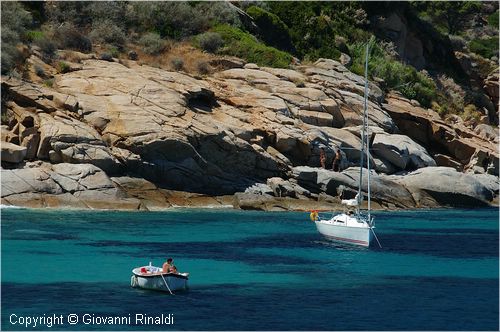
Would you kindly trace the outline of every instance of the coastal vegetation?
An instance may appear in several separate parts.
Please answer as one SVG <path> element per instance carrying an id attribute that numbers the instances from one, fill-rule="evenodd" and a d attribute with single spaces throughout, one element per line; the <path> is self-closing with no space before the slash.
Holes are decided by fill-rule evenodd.
<path id="1" fill-rule="evenodd" d="M 393 12 L 412 19 L 412 24 L 424 26 L 428 21 L 436 36 L 454 41 L 483 59 L 498 58 L 498 35 L 478 36 L 471 32 L 471 23 L 463 17 L 476 20 L 488 5 L 477 1 L 388 3 L 338 2 L 244 2 L 235 5 L 224 2 L 115 2 L 68 2 L 26 3 L 10 2 L 2 3 L 2 74 L 15 72 L 22 75 L 24 61 L 30 54 L 21 44 L 39 46 L 47 63 L 59 61 L 55 55 L 55 49 L 68 49 L 83 52 L 103 52 L 115 57 L 125 57 L 128 52 L 140 48 L 155 64 L 165 63 L 154 59 L 164 57 L 176 43 L 188 42 L 203 51 L 214 54 L 236 56 L 263 66 L 288 68 L 293 61 L 313 62 L 320 58 L 338 59 L 344 53 L 352 60 L 345 64 L 353 72 L 362 74 L 363 46 L 373 35 L 378 36 L 369 61 L 371 77 L 379 79 L 386 90 L 397 90 L 407 98 L 416 100 L 426 107 L 431 107 L 443 115 L 464 113 L 463 105 L 473 103 L 477 96 L 463 79 L 463 70 L 456 64 L 438 64 L 428 71 L 423 70 L 400 54 L 400 48 L 378 32 L 376 22 L 377 14 Z M 461 103 L 452 100 L 438 81 L 443 74 L 465 90 Z M 498 32 L 498 9 L 483 17 L 489 28 Z M 488 73 L 495 68 L 483 62 L 481 68 Z M 185 68 L 177 58 L 175 68 Z"/>
<path id="2" fill-rule="evenodd" d="M 259 65 L 281 68 L 287 68 L 291 62 L 292 56 L 285 52 L 266 45 L 258 41 L 255 36 L 238 28 L 227 25 L 218 25 L 212 28 L 213 32 L 221 36 L 224 41 L 224 46 L 220 51 L 221 54 L 226 54 L 243 58 L 249 62 L 253 62 Z"/>

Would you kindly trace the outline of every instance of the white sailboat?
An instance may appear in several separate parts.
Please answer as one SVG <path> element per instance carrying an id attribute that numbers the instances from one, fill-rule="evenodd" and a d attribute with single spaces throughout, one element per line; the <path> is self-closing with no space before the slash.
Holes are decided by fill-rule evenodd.
<path id="1" fill-rule="evenodd" d="M 380 245 L 374 231 L 375 226 L 373 217 L 371 215 L 370 167 L 369 148 L 368 121 L 367 103 L 368 93 L 368 60 L 369 50 L 371 42 L 369 42 L 366 47 L 365 68 L 365 80 L 364 99 L 363 122 L 361 136 L 361 152 L 359 184 L 358 193 L 354 199 L 346 200 L 342 200 L 342 203 L 348 206 L 357 208 L 355 212 L 350 210 L 348 213 L 342 213 L 335 215 L 329 219 L 321 219 L 316 212 L 311 213 L 311 217 L 314 221 L 318 231 L 328 239 L 339 242 L 369 247 L 374 237 Z M 361 190 L 363 177 L 363 165 L 365 154 L 367 161 L 367 208 L 366 212 L 362 212 L 360 208 L 364 198 Z"/>

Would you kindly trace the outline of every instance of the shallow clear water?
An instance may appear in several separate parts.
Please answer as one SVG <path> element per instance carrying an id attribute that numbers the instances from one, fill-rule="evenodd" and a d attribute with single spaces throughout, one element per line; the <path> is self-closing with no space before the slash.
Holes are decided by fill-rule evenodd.
<path id="1" fill-rule="evenodd" d="M 94 329 L 195 330 L 497 330 L 499 326 L 499 252 L 498 209 L 376 212 L 377 232 L 383 248 L 361 248 L 334 244 L 320 237 L 306 213 L 276 213 L 204 210 L 177 210 L 165 212 L 105 212 L 2 209 L 1 240 L 2 330 L 25 330 L 20 317 L 63 315 L 62 324 L 53 325 L 50 329 L 90 330 Z M 158 266 L 171 255 L 180 271 L 190 272 L 190 291 L 173 295 L 130 288 L 131 268 L 151 262 Z M 83 314 L 103 317 L 131 316 L 130 324 L 120 325 L 82 324 Z M 174 325 L 135 325 L 135 314 L 153 316 L 172 314 Z M 78 314 L 79 324 L 69 325 L 67 315 Z M 46 324 L 34 329 L 49 329 Z"/>

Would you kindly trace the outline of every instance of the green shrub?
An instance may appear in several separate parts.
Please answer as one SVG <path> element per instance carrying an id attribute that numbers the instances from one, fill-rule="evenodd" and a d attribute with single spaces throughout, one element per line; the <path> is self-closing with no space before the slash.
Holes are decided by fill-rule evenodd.
<path id="1" fill-rule="evenodd" d="M 45 77 L 45 72 L 43 68 L 37 65 L 35 65 L 34 69 L 37 76 L 41 77 Z"/>
<path id="2" fill-rule="evenodd" d="M 184 61 L 180 58 L 175 58 L 171 60 L 171 63 L 174 69 L 174 70 L 179 71 L 183 69 L 184 67 Z"/>
<path id="3" fill-rule="evenodd" d="M 52 78 L 44 80 L 44 84 L 48 87 L 53 87 L 55 79 L 54 81 L 54 78 Z"/>
<path id="4" fill-rule="evenodd" d="M 67 63 L 63 61 L 59 61 L 57 64 L 56 68 L 59 73 L 65 73 L 69 72 L 71 68 L 70 67 Z"/>
<path id="5" fill-rule="evenodd" d="M 223 39 L 222 39 L 221 35 L 215 32 L 208 32 L 198 35 L 197 40 L 198 43 L 201 48 L 206 51 L 212 53 L 216 53 L 216 52 L 224 43 Z"/>
<path id="6" fill-rule="evenodd" d="M 92 22 L 93 27 L 97 22 L 107 21 L 121 29 L 125 27 L 126 21 L 125 19 L 128 5 L 126 1 L 89 1 L 88 7 L 86 5 L 85 11 Z"/>
<path id="7" fill-rule="evenodd" d="M 92 44 L 89 38 L 82 34 L 79 29 L 74 26 L 70 24 L 64 24 L 55 30 L 55 38 L 59 47 L 65 49 L 70 49 L 82 52 L 90 52 L 92 49 Z"/>
<path id="8" fill-rule="evenodd" d="M 287 68 L 292 60 L 292 56 L 287 53 L 265 45 L 257 40 L 254 36 L 237 28 L 226 25 L 218 25 L 213 28 L 213 32 L 216 32 L 220 34 L 224 41 L 224 48 L 220 51 L 226 54 L 243 58 L 249 62 L 253 62 L 262 66 Z"/>
<path id="9" fill-rule="evenodd" d="M 11 1 L 0 1 L 1 9 L 1 74 L 7 74 L 17 66 L 21 65 L 24 60 L 21 52 L 17 49 L 17 45 L 21 42 L 21 38 L 31 23 L 32 18 L 29 12 L 23 9 L 20 3 Z"/>
<path id="10" fill-rule="evenodd" d="M 2 106 L 2 110 L 0 118 L 0 123 L 3 125 L 8 125 L 10 123 L 11 119 L 7 113 L 6 110 L 5 112 Z"/>
<path id="11" fill-rule="evenodd" d="M 488 23 L 489 25 L 498 29 L 499 25 L 499 12 L 498 10 L 488 16 Z"/>
<path id="12" fill-rule="evenodd" d="M 499 47 L 498 48 L 499 38 L 497 37 L 490 37 L 492 38 L 481 39 L 477 39 L 470 42 L 469 47 L 471 51 L 484 57 L 485 58 L 491 58 L 493 55 L 498 57 L 498 53 Z"/>
<path id="13" fill-rule="evenodd" d="M 477 109 L 475 105 L 471 104 L 470 104 L 466 106 L 465 107 L 461 116 L 464 121 L 468 121 L 471 120 L 476 121 L 476 122 L 480 120 L 480 118 L 482 115 Z"/>
<path id="14" fill-rule="evenodd" d="M 2 1 L 1 4 L 1 24 L 2 28 L 8 28 L 18 34 L 18 36 L 23 35 L 31 23 L 32 17 L 30 13 L 24 9 L 20 2 L 12 1 Z"/>
<path id="15" fill-rule="evenodd" d="M 286 51 L 291 52 L 295 51 L 293 46 L 288 28 L 284 22 L 276 15 L 256 6 L 250 6 L 246 11 L 251 16 L 252 16 L 255 22 L 260 29 L 259 37 L 267 44 Z"/>
<path id="16" fill-rule="evenodd" d="M 425 107 L 430 107 L 432 101 L 436 99 L 436 92 L 437 88 L 433 80 L 421 73 L 416 71 L 414 67 L 402 63 L 390 57 L 382 47 L 376 42 L 371 49 L 368 67 L 370 77 L 377 77 L 382 78 L 385 82 L 387 89 L 400 91 L 405 97 L 416 100 Z M 364 75 L 364 64 L 366 43 L 355 43 L 350 46 L 350 51 L 353 62 L 350 68 L 350 70 L 360 75 Z"/>
<path id="17" fill-rule="evenodd" d="M 167 45 L 165 41 L 161 38 L 159 34 L 157 33 L 150 32 L 145 34 L 139 39 L 138 43 L 143 47 L 143 51 L 148 54 L 152 55 L 156 55 L 161 53 L 165 50 Z"/>
<path id="18" fill-rule="evenodd" d="M 137 27 L 142 31 L 152 31 L 158 33 L 163 37 L 168 37 L 178 39 L 194 35 L 207 30 L 209 26 L 209 20 L 205 14 L 196 10 L 194 5 L 187 2 L 150 1 L 152 2 L 131 2 L 128 13 L 129 19 L 132 25 Z"/>
<path id="19" fill-rule="evenodd" d="M 123 30 L 117 26 L 110 20 L 103 20 L 92 24 L 92 29 L 89 35 L 90 39 L 95 42 L 102 42 L 116 46 L 120 47 L 124 44 L 126 39 L 125 34 Z"/>
<path id="20" fill-rule="evenodd" d="M 45 38 L 45 34 L 43 31 L 37 30 L 30 30 L 25 32 L 25 39 L 28 41 L 32 42 Z"/>
<path id="21" fill-rule="evenodd" d="M 49 63 L 53 61 L 56 55 L 56 52 L 57 48 L 54 42 L 50 39 L 46 37 L 44 37 L 36 40 L 35 39 L 34 44 L 40 47 L 42 54 L 42 60 L 47 63 Z"/>
<path id="22" fill-rule="evenodd" d="M 221 24 L 228 24 L 232 26 L 238 27 L 242 28 L 242 22 L 240 21 L 240 17 L 237 11 L 234 6 L 231 6 L 231 4 L 225 1 L 201 1 L 197 3 L 194 3 L 194 11 L 200 16 L 204 16 L 208 21 L 210 26 Z"/>
<path id="23" fill-rule="evenodd" d="M 108 53 L 114 58 L 119 58 L 120 54 L 120 52 L 118 48 L 113 46 L 112 46 L 107 49 L 107 53 Z"/>
<path id="24" fill-rule="evenodd" d="M 1 73 L 6 74 L 16 67 L 18 61 L 21 57 L 21 54 L 17 48 L 17 45 L 20 40 L 18 34 L 7 27 L 2 27 L 1 40 L 2 38 L 1 49 Z"/>
<path id="25" fill-rule="evenodd" d="M 269 11 L 277 16 L 289 29 L 289 33 L 297 55 L 302 58 L 313 61 L 321 57 L 325 58 L 338 59 L 341 54 L 335 45 L 335 37 L 339 35 L 347 38 L 350 42 L 363 41 L 369 39 L 369 34 L 359 27 L 367 24 L 366 15 L 359 2 L 335 1 L 271 1 L 267 3 L 269 7 Z"/>
<path id="26" fill-rule="evenodd" d="M 61 24 L 68 24 L 72 25 L 81 26 L 89 23 L 90 19 L 88 15 L 88 8 L 91 2 L 83 1 L 54 1 L 44 7 L 46 16 L 50 22 L 57 26 Z"/>

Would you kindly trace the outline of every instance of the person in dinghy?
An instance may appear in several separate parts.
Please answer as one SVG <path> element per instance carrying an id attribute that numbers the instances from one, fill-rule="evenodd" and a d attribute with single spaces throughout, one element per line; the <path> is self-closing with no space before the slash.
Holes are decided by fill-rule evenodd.
<path id="1" fill-rule="evenodd" d="M 173 265 L 173 260 L 172 258 L 168 258 L 166 262 L 163 265 L 162 269 L 162 273 L 173 273 L 177 274 L 178 272 L 178 271 L 175 265 Z"/>

